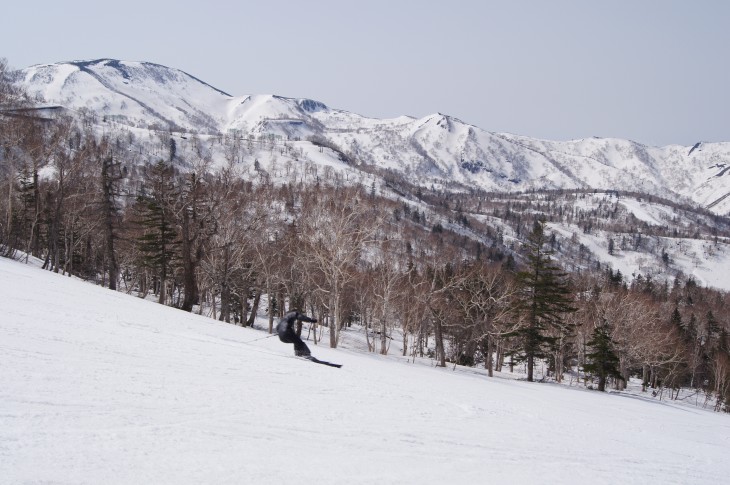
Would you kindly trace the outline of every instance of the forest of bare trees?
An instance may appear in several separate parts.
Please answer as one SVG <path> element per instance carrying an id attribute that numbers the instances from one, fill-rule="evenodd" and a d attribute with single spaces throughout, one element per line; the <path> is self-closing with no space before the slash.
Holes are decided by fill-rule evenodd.
<path id="1" fill-rule="evenodd" d="M 500 203 L 486 193 L 454 196 L 413 187 L 384 173 L 385 186 L 396 187 L 404 198 L 386 197 L 364 184 L 348 184 L 325 170 L 290 158 L 277 169 L 292 176 L 276 183 L 256 160 L 252 171 L 240 163 L 253 153 L 252 141 L 222 136 L 227 160 L 217 160 L 193 139 L 187 142 L 193 148 L 182 154 L 171 134 L 162 132 L 146 145 L 135 143 L 132 132 L 108 130 L 101 134 L 87 116 L 47 113 L 11 84 L 12 73 L 4 61 L 0 63 L 0 252 L 5 256 L 40 258 L 46 270 L 75 276 L 186 311 L 203 313 L 234 325 L 251 326 L 257 314 L 267 314 L 270 333 L 276 318 L 292 307 L 317 316 L 312 338 L 337 348 L 343 331 L 354 328 L 365 333 L 370 351 L 388 354 L 394 336 L 401 338 L 404 356 L 431 356 L 438 365 L 459 364 L 486 367 L 488 374 L 525 363 L 528 380 L 579 378 L 586 385 L 623 387 L 630 377 L 641 378 L 646 389 L 675 394 L 684 386 L 713 399 L 717 410 L 730 410 L 730 326 L 727 293 L 703 287 L 680 275 L 669 284 L 639 275 L 630 281 L 619 273 L 598 265 L 581 249 L 549 232 L 544 222 L 567 216 L 587 232 L 622 220 L 615 206 L 605 205 L 605 218 L 575 210 L 568 213 L 548 195 L 539 201 Z M 628 229 L 616 245 L 648 245 L 655 234 L 643 226 L 639 242 Z M 505 242 L 503 229 L 470 216 L 477 213 L 498 217 L 514 230 L 514 238 Z M 571 254 L 571 264 L 561 264 L 561 255 Z M 624 224 L 641 224 L 625 218 Z"/>

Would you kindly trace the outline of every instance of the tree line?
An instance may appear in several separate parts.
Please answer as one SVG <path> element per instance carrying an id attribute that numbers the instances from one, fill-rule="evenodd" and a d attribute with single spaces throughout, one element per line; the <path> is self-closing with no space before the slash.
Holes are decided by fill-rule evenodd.
<path id="1" fill-rule="evenodd" d="M 717 410 L 727 410 L 730 403 L 730 323 L 724 311 L 728 294 L 699 286 L 691 279 L 676 278 L 672 286 L 639 276 L 628 283 L 620 273 L 597 267 L 568 272 L 560 262 L 559 246 L 540 212 L 509 206 L 504 219 L 519 219 L 520 241 L 506 244 L 500 229 L 470 223 L 469 206 L 491 204 L 482 194 L 466 200 L 434 197 L 389 176 L 387 184 L 398 187 L 402 197 L 387 197 L 367 185 L 319 178 L 278 180 L 257 163 L 252 173 L 237 155 L 218 161 L 204 146 L 182 155 L 173 137 L 160 133 L 153 156 L 128 133 L 98 130 L 81 116 L 50 115 L 34 108 L 33 100 L 14 87 L 6 63 L 0 63 L 0 251 L 6 256 L 21 254 L 40 258 L 45 269 L 75 276 L 186 311 L 195 311 L 235 325 L 252 326 L 257 314 L 267 314 L 270 333 L 276 318 L 292 307 L 317 316 L 319 322 L 308 329 L 310 339 L 337 348 L 343 333 L 356 326 L 365 333 L 369 350 L 387 355 L 394 337 L 400 336 L 403 356 L 433 358 L 438 365 L 483 365 L 490 374 L 523 365 L 529 381 L 575 379 L 604 391 L 609 385 L 621 389 L 631 377 L 640 377 L 645 387 L 678 396 L 680 387 L 690 387 L 714 399 Z M 482 238 L 467 236 L 459 229 L 467 226 Z M 253 146 L 247 158 L 256 157 Z"/>

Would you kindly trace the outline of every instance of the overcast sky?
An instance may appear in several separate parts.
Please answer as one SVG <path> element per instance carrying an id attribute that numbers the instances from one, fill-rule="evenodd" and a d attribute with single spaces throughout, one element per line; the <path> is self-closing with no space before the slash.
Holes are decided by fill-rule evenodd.
<path id="1" fill-rule="evenodd" d="M 563 140 L 594 136 L 627 138 L 651 145 L 692 144 L 698 141 L 730 141 L 730 1 L 720 0 L 532 0 L 387 0 L 354 1 L 294 0 L 240 1 L 201 0 L 104 2 L 97 0 L 10 1 L 3 4 L 0 26 L 0 54 L 15 68 L 67 60 L 105 58 L 154 62 L 185 71 L 232 95 L 263 94 L 313 98 L 332 107 L 382 119 L 406 114 L 419 117 L 439 111 L 490 131 L 515 133 L 544 139 Z"/>

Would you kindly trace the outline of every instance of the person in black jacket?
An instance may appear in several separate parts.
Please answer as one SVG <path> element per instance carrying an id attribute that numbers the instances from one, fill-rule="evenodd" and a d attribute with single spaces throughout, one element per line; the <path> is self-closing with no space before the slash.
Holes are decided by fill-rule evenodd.
<path id="1" fill-rule="evenodd" d="M 294 343 L 295 356 L 302 356 L 307 357 L 311 356 L 311 352 L 307 346 L 297 334 L 293 328 L 294 321 L 299 321 L 316 323 L 317 319 L 309 317 L 297 311 L 291 311 L 285 315 L 278 323 L 276 328 L 280 341 L 287 343 Z"/>

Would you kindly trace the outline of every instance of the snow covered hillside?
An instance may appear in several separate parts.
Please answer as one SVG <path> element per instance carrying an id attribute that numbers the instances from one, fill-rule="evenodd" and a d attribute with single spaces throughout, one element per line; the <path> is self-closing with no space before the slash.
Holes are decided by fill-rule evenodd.
<path id="1" fill-rule="evenodd" d="M 489 379 L 471 369 L 446 369 L 407 363 L 399 358 L 314 347 L 315 356 L 345 364 L 338 370 L 294 358 L 290 347 L 261 332 L 233 326 L 118 293 L 0 257 L 0 291 L 4 296 L 0 330 L 0 476 L 3 483 L 403 483 L 631 483 L 652 484 L 723 483 L 729 475 L 730 422 L 727 416 L 620 394 L 607 394 L 500 378 Z"/>
<path id="2" fill-rule="evenodd" d="M 415 184 L 455 189 L 476 188 L 491 191 L 522 191 L 534 189 L 577 188 L 615 189 L 653 194 L 679 201 L 691 201 L 722 215 L 730 213 L 730 143 L 698 143 L 691 147 L 680 146 L 650 147 L 627 140 L 596 138 L 568 141 L 546 141 L 508 134 L 489 132 L 440 113 L 417 119 L 406 116 L 382 121 L 331 108 L 317 101 L 268 95 L 231 96 L 181 71 L 150 63 L 102 59 L 33 66 L 21 71 L 20 83 L 32 93 L 40 95 L 49 103 L 77 111 L 84 110 L 97 116 L 101 122 L 116 122 L 127 126 L 209 134 L 233 132 L 253 136 L 279 136 L 285 139 L 304 139 L 316 135 L 337 146 L 340 152 L 358 164 L 388 169 L 406 176 Z M 341 156 L 333 152 L 331 156 L 336 160 Z"/>

